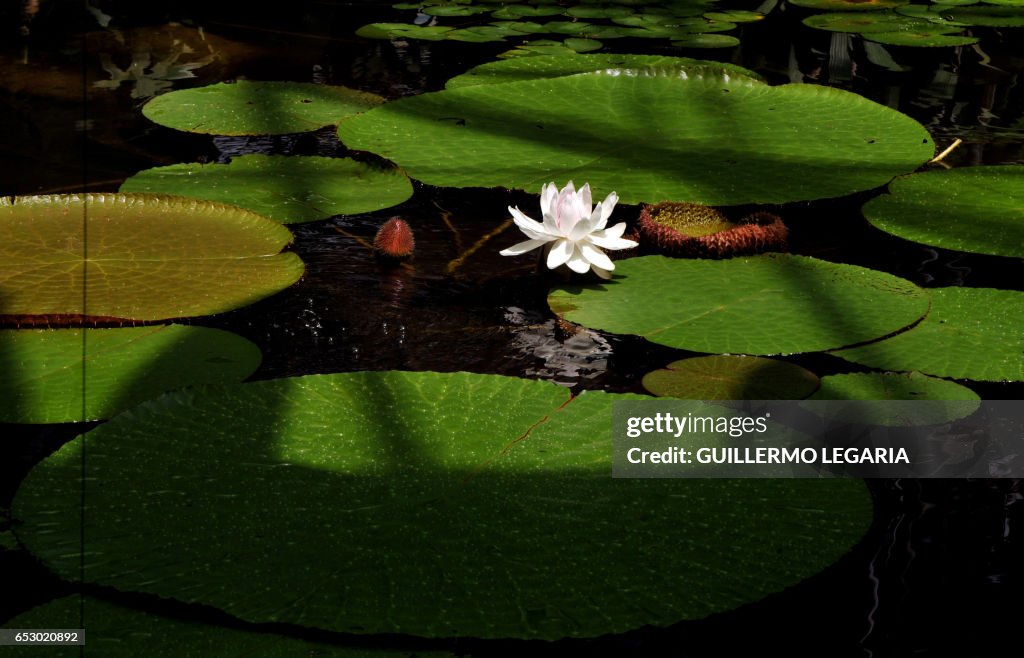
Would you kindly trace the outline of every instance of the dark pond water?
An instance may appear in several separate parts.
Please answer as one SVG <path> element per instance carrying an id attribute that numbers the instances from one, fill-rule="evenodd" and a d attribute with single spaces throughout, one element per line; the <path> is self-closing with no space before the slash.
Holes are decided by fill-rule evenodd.
<path id="1" fill-rule="evenodd" d="M 304 135 L 262 138 L 215 138 L 173 132 L 144 120 L 138 107 L 155 92 L 231 79 L 293 80 L 346 85 L 394 98 L 442 88 L 444 81 L 508 48 L 508 44 L 362 40 L 352 33 L 364 23 L 410 18 L 382 3 L 292 2 L 285 6 L 200 2 L 93 2 L 98 12 L 114 17 L 107 29 L 77 3 L 43 2 L 7 4 L 0 12 L 0 195 L 116 190 L 125 177 L 152 166 L 189 161 L 223 162 L 245 153 L 346 155 L 330 129 Z M 533 207 L 536 196 L 500 190 L 445 190 L 418 185 L 414 197 L 396 209 L 292 227 L 308 273 L 299 285 L 252 307 L 198 323 L 232 330 L 258 343 L 265 359 L 255 378 L 347 371 L 397 369 L 493 373 L 546 379 L 577 388 L 638 392 L 641 375 L 687 354 L 630 338 L 585 331 L 566 336 L 543 301 L 550 281 L 536 276 L 531 259 L 505 259 L 496 254 L 514 238 L 500 233 L 464 259 L 465 249 L 494 232 L 507 217 L 506 206 Z M 480 656 L 560 655 L 572 649 L 595 655 L 717 656 L 769 651 L 792 655 L 990 656 L 1003 645 L 1024 649 L 1017 626 L 1023 609 L 1020 586 L 1024 507 L 1018 481 L 875 481 L 876 516 L 872 531 L 854 551 L 820 575 L 757 603 L 704 620 L 588 641 L 555 643 L 459 641 L 430 644 Z M 926 125 L 941 148 L 959 137 L 965 142 L 946 159 L 950 165 L 1024 163 L 1024 30 L 979 29 L 980 45 L 954 48 L 886 48 L 890 62 L 858 37 L 812 30 L 799 23 L 810 11 L 790 6 L 755 24 L 740 26 L 741 48 L 684 52 L 665 43 L 608 41 L 611 51 L 674 54 L 723 59 L 754 69 L 774 83 L 793 81 L 839 86 L 900 110 Z M 793 252 L 885 270 L 927 286 L 959 285 L 1024 289 L 1021 261 L 931 249 L 884 235 L 862 220 L 858 211 L 864 196 L 780 208 L 792 230 Z M 22 550 L 0 548 L 0 622 L 74 588 L 59 582 Z M 0 506 L 6 507 L 27 469 L 83 428 L 5 426 L 0 444 Z M 382 220 L 397 213 L 416 225 L 417 254 L 410 267 L 386 267 L 369 256 L 356 237 L 370 239 Z M 131 604 L 197 619 L 223 621 L 216 612 L 142 598 Z M 856 369 L 844 361 L 818 355 L 791 358 L 821 375 Z M 986 399 L 1022 399 L 1020 384 L 968 384 Z M 125 75 L 133 62 L 149 74 Z M 637 208 L 623 207 L 616 214 L 635 217 Z M 195 77 L 171 79 L 186 69 Z"/>

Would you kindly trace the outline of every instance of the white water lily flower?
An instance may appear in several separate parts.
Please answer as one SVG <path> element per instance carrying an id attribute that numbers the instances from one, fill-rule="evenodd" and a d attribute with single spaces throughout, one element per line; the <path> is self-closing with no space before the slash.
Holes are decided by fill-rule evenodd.
<path id="1" fill-rule="evenodd" d="M 542 246 L 547 249 L 547 265 L 551 270 L 565 264 L 576 273 L 584 273 L 591 269 L 602 278 L 610 278 L 615 265 L 601 249 L 619 250 L 636 246 L 637 242 L 621 238 L 627 225 L 623 222 L 606 229 L 605 227 L 619 196 L 614 192 L 608 195 L 597 207 L 593 208 L 590 186 L 586 183 L 577 193 L 571 181 L 559 191 L 554 182 L 542 186 L 541 199 L 543 222 L 538 222 L 525 215 L 518 208 L 508 207 L 515 223 L 529 239 L 500 252 L 501 256 L 518 255 Z"/>

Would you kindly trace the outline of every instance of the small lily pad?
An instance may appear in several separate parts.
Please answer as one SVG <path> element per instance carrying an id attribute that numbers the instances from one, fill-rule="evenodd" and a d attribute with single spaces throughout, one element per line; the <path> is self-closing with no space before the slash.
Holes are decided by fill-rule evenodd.
<path id="1" fill-rule="evenodd" d="M 524 17 L 536 17 L 558 15 L 564 13 L 564 8 L 559 6 L 543 5 L 538 6 L 522 5 L 507 5 L 491 13 L 491 17 L 498 19 L 510 19 L 514 20 Z"/>
<path id="2" fill-rule="evenodd" d="M 710 20 L 722 22 L 741 23 L 757 22 L 764 19 L 765 15 L 757 11 L 741 10 L 717 10 L 719 11 L 704 12 L 703 17 Z"/>
<path id="3" fill-rule="evenodd" d="M 594 28 L 592 24 L 582 21 L 550 21 L 545 26 L 549 32 L 557 34 L 581 36 Z"/>
<path id="4" fill-rule="evenodd" d="M 980 398 L 974 391 L 957 383 L 913 372 L 907 373 L 851 373 L 822 377 L 820 389 L 809 399 L 814 400 L 849 400 L 847 404 L 837 404 L 810 408 L 825 411 L 831 420 L 851 423 L 890 426 L 910 426 L 948 423 L 972 415 L 980 407 Z"/>
<path id="5" fill-rule="evenodd" d="M 548 57 L 569 57 L 577 55 L 576 51 L 561 44 L 560 42 L 556 45 L 535 44 L 530 42 L 504 52 L 498 55 L 499 61 L 517 61 L 521 58 Z"/>
<path id="6" fill-rule="evenodd" d="M 60 316 L 97 317 L 149 321 L 214 314 L 245 306 L 294 284 L 302 274 L 305 266 L 295 253 L 280 253 L 293 240 L 290 231 L 272 220 L 234 206 L 180 197 L 126 194 L 87 194 L 0 198 L 0 316 L 50 316 L 52 322 L 60 322 Z"/>
<path id="7" fill-rule="evenodd" d="M 452 41 L 459 41 L 479 43 L 501 41 L 510 36 L 522 36 L 522 34 L 506 26 L 486 25 L 452 30 L 446 33 L 445 39 Z"/>
<path id="8" fill-rule="evenodd" d="M 407 38 L 431 41 L 437 41 L 444 40 L 447 33 L 455 28 L 448 26 L 424 26 L 402 23 L 376 23 L 363 26 L 356 31 L 356 36 L 375 39 L 402 39 Z"/>
<path id="9" fill-rule="evenodd" d="M 957 22 L 950 19 L 941 14 L 933 12 L 929 5 L 904 5 L 895 10 L 897 14 L 917 18 L 928 22 L 946 26 L 960 28 L 969 27 L 968 23 Z"/>
<path id="10" fill-rule="evenodd" d="M 968 25 L 990 27 L 1024 27 L 1024 7 L 1009 6 L 976 5 L 968 6 L 934 5 L 929 10 L 947 19 Z"/>
<path id="11" fill-rule="evenodd" d="M 408 199 L 413 192 L 410 180 L 400 171 L 367 164 L 350 159 L 307 156 L 270 156 L 254 154 L 235 158 L 227 165 L 187 163 L 149 169 L 130 177 L 121 185 L 121 191 L 180 195 L 238 205 L 285 224 L 314 221 L 337 215 L 347 215 L 372 212 L 396 205 Z"/>
<path id="12" fill-rule="evenodd" d="M 464 5 L 431 5 L 422 8 L 423 13 L 434 16 L 443 17 L 454 17 L 469 16 L 485 12 L 490 11 L 490 7 L 484 7 Z"/>
<path id="13" fill-rule="evenodd" d="M 702 400 L 771 400 L 802 399 L 812 394 L 818 388 L 818 377 L 813 373 L 799 366 L 782 361 L 759 357 L 724 355 L 713 355 L 680 360 L 669 364 L 665 368 L 647 373 L 643 378 L 642 383 L 645 389 L 657 396 Z"/>
<path id="14" fill-rule="evenodd" d="M 947 287 L 928 290 L 932 299 L 931 311 L 919 324 L 890 338 L 854 348 L 836 351 L 836 355 L 852 362 L 895 371 L 917 371 L 941 377 L 982 381 L 1024 381 L 1024 296 L 1024 292 L 994 289 Z"/>
<path id="15" fill-rule="evenodd" d="M 570 7 L 565 11 L 566 15 L 578 18 L 612 18 L 632 15 L 633 11 L 625 7 L 610 5 L 612 6 L 589 5 L 584 4 Z"/>
<path id="16" fill-rule="evenodd" d="M 718 48 L 733 47 L 740 44 L 740 40 L 734 36 L 717 34 L 696 34 L 674 39 L 671 43 L 674 46 L 688 48 Z"/>
<path id="17" fill-rule="evenodd" d="M 43 460 L 26 478 L 11 505 L 19 540 L 43 564 L 61 577 L 113 588 L 213 606 L 245 621 L 285 623 L 349 633 L 401 633 L 405 636 L 547 639 L 596 636 L 646 626 L 664 626 L 734 608 L 783 589 L 831 564 L 858 542 L 871 521 L 871 503 L 863 482 L 852 480 L 674 480 L 610 478 L 612 402 L 640 397 L 588 391 L 576 396 L 552 383 L 467 373 L 358 372 L 208 387 L 164 395 L 110 421 Z M 83 467 L 88 486 L 89 514 L 80 513 Z M 90 538 L 82 554 L 81 532 Z M 79 452 L 87 441 L 88 460 Z"/>
<path id="18" fill-rule="evenodd" d="M 256 135 L 307 132 L 338 123 L 343 118 L 369 109 L 384 102 L 383 98 L 373 94 L 338 86 L 319 85 L 310 83 L 238 81 L 233 83 L 220 83 L 204 87 L 174 91 L 158 96 L 144 105 L 142 111 L 146 117 L 158 124 L 183 131 L 219 135 Z"/>
<path id="19" fill-rule="evenodd" d="M 574 38 L 570 37 L 563 41 L 564 45 L 576 52 L 583 53 L 599 50 L 603 45 L 600 41 L 592 39 L 580 38 Z"/>
<path id="20" fill-rule="evenodd" d="M 651 255 L 617 262 L 614 281 L 598 285 L 555 288 L 547 300 L 554 313 L 586 327 L 622 334 L 637 334 L 662 345 L 701 352 L 766 355 L 820 351 L 836 345 L 851 345 L 890 334 L 919 320 L 928 311 L 928 295 L 924 290 L 907 281 L 882 272 L 787 254 L 771 254 L 725 260 L 679 259 Z"/>
<path id="21" fill-rule="evenodd" d="M 937 29 L 941 30 L 942 26 L 921 18 L 889 12 L 880 13 L 866 12 L 838 12 L 814 15 L 806 18 L 802 21 L 806 26 L 829 31 L 851 33 L 858 33 L 868 36 L 873 33 L 880 32 L 889 33 L 902 31 Z M 959 27 L 950 26 L 948 32 L 960 31 Z"/>
<path id="22" fill-rule="evenodd" d="M 918 372 L 907 373 L 848 373 L 823 377 L 818 390 L 811 396 L 811 400 L 893 400 L 897 401 L 912 400 L 950 400 L 979 401 L 978 395 L 969 388 L 948 380 L 924 375 Z M 969 415 L 978 405 L 974 404 L 969 412 L 962 415 Z"/>
<path id="23" fill-rule="evenodd" d="M 499 27 L 503 27 L 515 32 L 523 34 L 541 34 L 547 32 L 546 28 L 540 23 L 525 21 L 497 21 L 490 24 Z"/>
<path id="24" fill-rule="evenodd" d="M 255 371 L 261 360 L 260 351 L 254 344 L 232 333 L 203 327 L 172 325 L 106 329 L 0 330 L 0 423 L 59 423 L 105 419 L 163 392 L 199 383 L 241 381 Z"/>
<path id="25" fill-rule="evenodd" d="M 899 178 L 890 184 L 889 193 L 871 200 L 863 208 L 864 215 L 874 226 L 905 239 L 947 249 L 1011 257 L 1024 258 L 1024 214 L 1020 211 L 1024 204 L 1024 166 L 1017 165 L 967 167 L 923 172 Z"/>

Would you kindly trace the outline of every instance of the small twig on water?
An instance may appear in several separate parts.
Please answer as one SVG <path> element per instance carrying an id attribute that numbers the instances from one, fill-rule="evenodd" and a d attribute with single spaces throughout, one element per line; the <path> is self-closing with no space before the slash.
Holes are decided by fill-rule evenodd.
<path id="1" fill-rule="evenodd" d="M 495 229 L 483 236 L 456 258 L 449 262 L 446 270 L 448 274 L 453 273 L 456 269 L 462 265 L 464 261 L 481 248 L 492 238 L 504 231 L 514 222 L 510 217 L 504 221 Z"/>
<path id="2" fill-rule="evenodd" d="M 941 162 L 945 158 L 961 144 L 963 140 L 958 137 L 953 143 L 934 158 L 930 160 L 928 164 L 936 164 Z"/>

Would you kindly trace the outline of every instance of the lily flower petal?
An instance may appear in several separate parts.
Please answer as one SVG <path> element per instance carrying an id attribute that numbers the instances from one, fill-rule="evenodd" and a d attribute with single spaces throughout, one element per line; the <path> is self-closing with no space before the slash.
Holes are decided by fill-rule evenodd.
<path id="1" fill-rule="evenodd" d="M 528 238 L 533 239 L 550 239 L 550 235 L 545 229 L 544 225 L 528 217 L 516 208 L 510 206 L 508 209 L 513 217 L 513 221 Z"/>
<path id="2" fill-rule="evenodd" d="M 580 274 L 585 273 L 590 269 L 591 265 L 590 263 L 584 255 L 579 245 L 572 245 L 572 254 L 566 263 L 571 270 Z"/>
<path id="3" fill-rule="evenodd" d="M 592 197 L 591 190 L 589 183 L 585 183 L 583 187 L 577 192 L 577 204 L 579 216 L 583 219 L 587 219 L 591 217 L 592 211 Z"/>
<path id="4" fill-rule="evenodd" d="M 595 213 L 600 212 L 599 218 L 595 224 L 594 230 L 599 230 L 604 229 L 611 215 L 614 208 L 618 201 L 618 195 L 613 190 L 601 203 L 597 209 L 595 209 Z"/>
<path id="5" fill-rule="evenodd" d="M 584 258 L 592 265 L 601 269 L 608 270 L 614 270 L 615 266 L 609 257 L 601 250 L 592 244 L 585 242 L 581 242 L 578 246 Z"/>
<path id="6" fill-rule="evenodd" d="M 631 248 L 637 246 L 638 242 L 631 240 L 620 238 L 625 229 L 625 223 L 619 223 L 611 228 L 600 231 L 596 231 L 590 234 L 589 240 L 592 244 L 605 249 L 618 250 Z"/>
<path id="7" fill-rule="evenodd" d="M 554 244 L 548 253 L 547 262 L 548 269 L 554 269 L 568 261 L 573 254 L 574 248 L 573 244 L 567 240 L 559 239 Z"/>
<path id="8" fill-rule="evenodd" d="M 499 254 L 504 256 L 519 255 L 530 251 L 546 244 L 550 241 L 549 240 L 543 239 L 531 239 L 512 246 L 499 252 Z"/>

